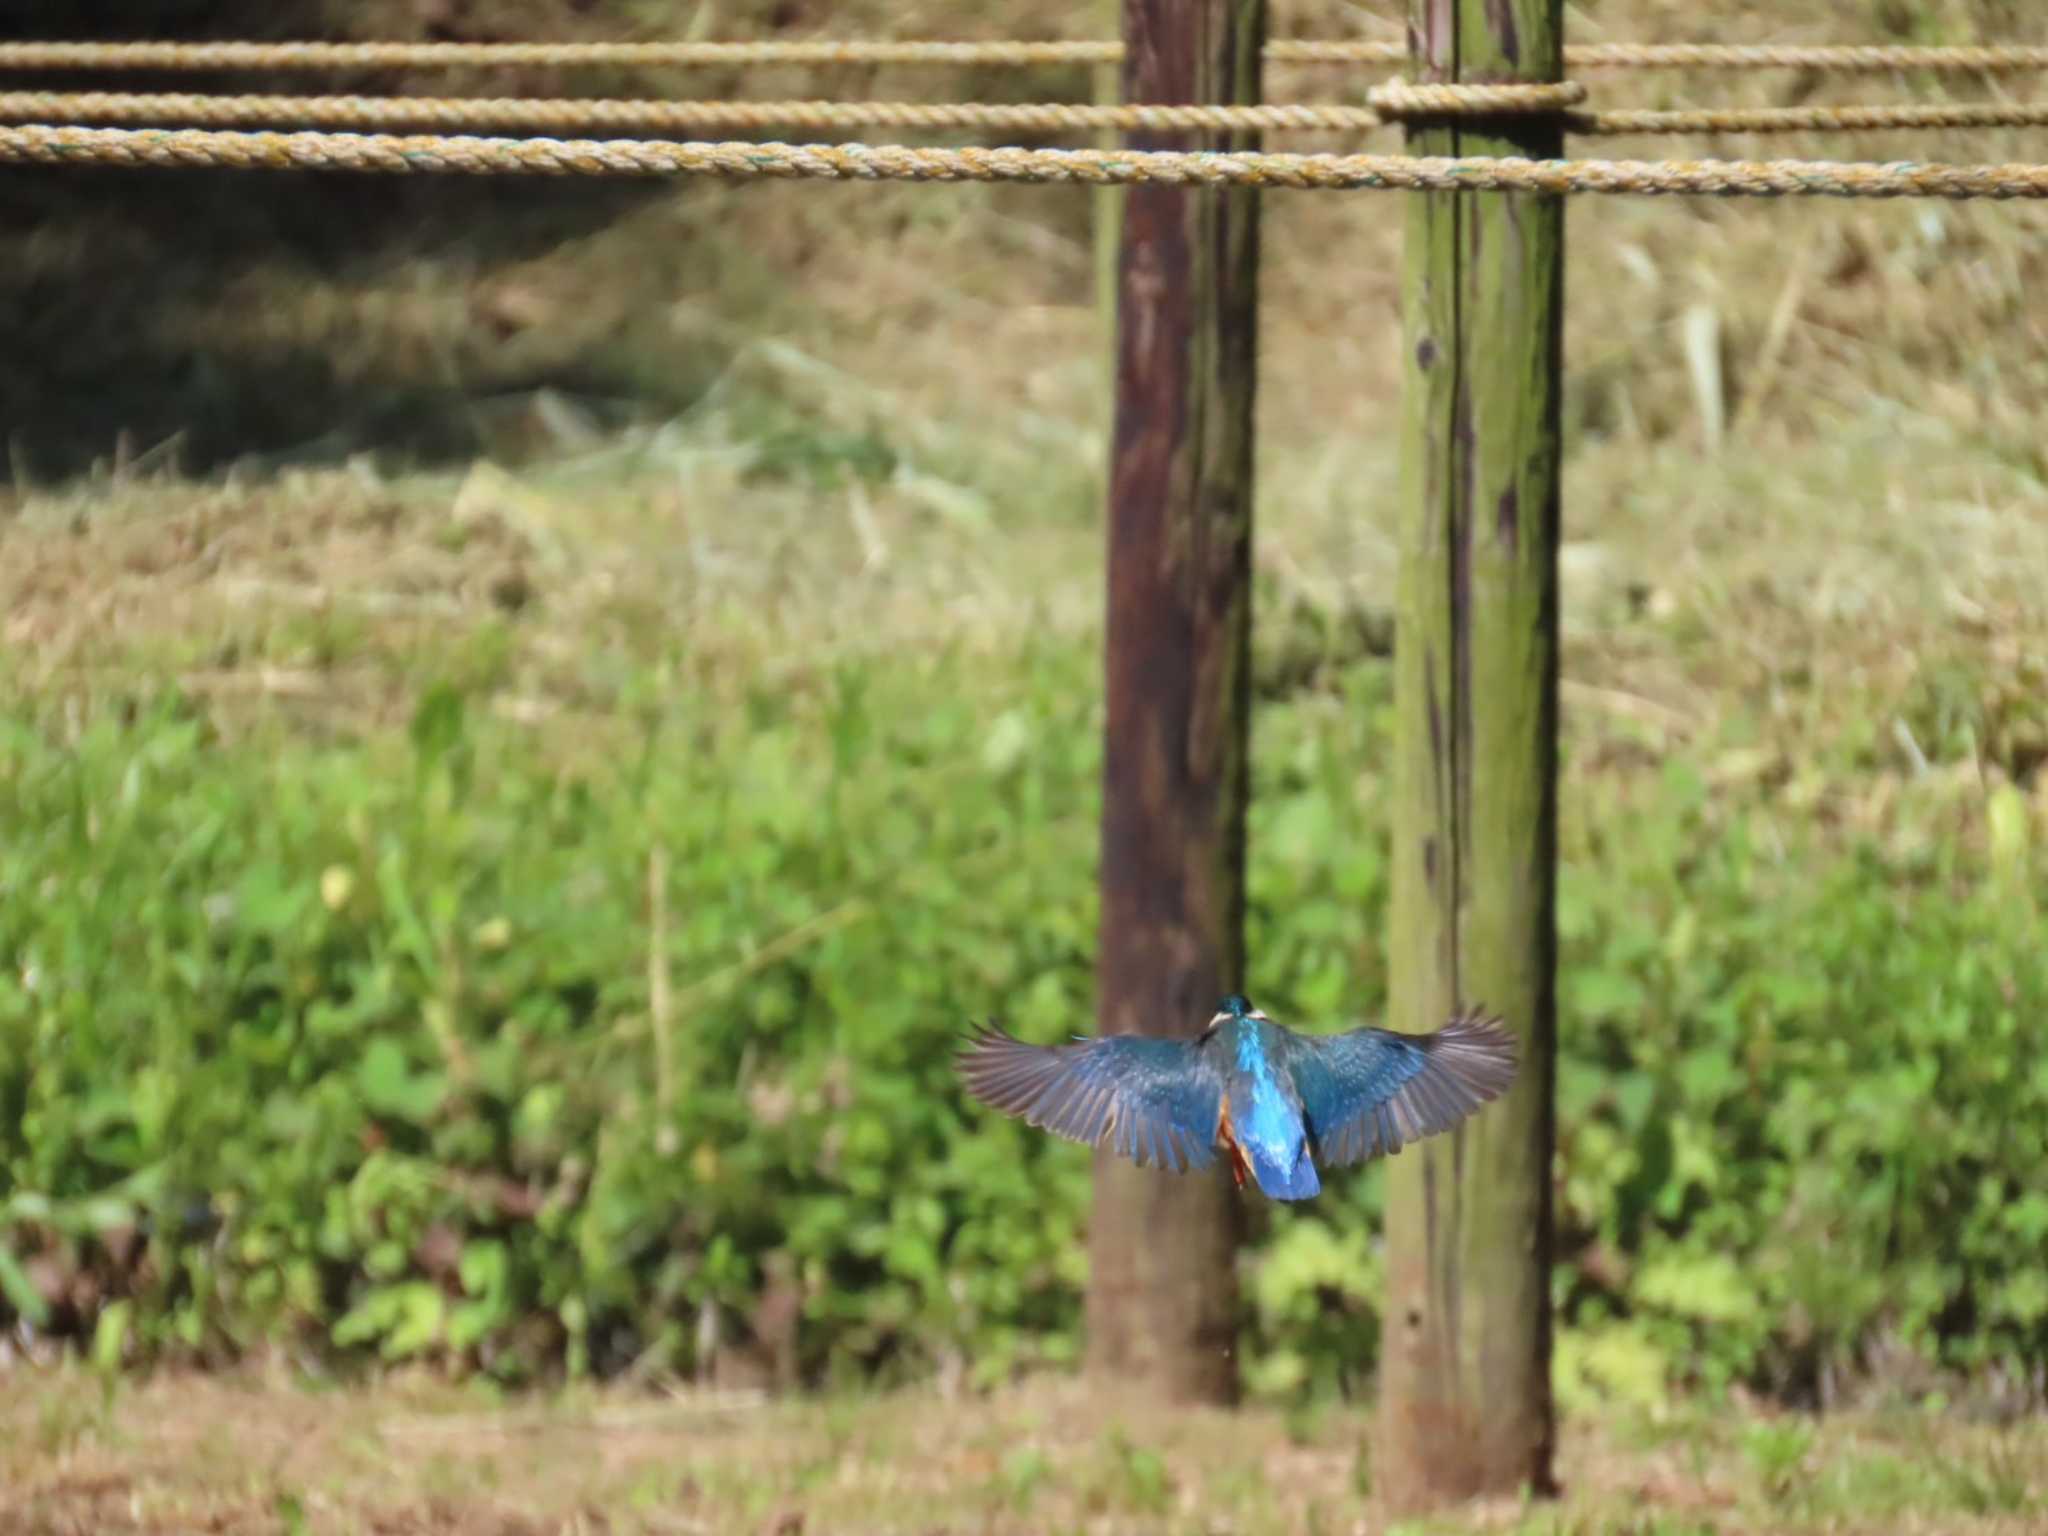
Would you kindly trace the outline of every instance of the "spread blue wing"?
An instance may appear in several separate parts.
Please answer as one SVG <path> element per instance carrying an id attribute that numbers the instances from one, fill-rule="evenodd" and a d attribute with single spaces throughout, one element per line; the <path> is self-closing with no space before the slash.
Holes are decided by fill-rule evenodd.
<path id="1" fill-rule="evenodd" d="M 1299 1094 L 1317 1162 L 1325 1166 L 1339 1166 L 1398 1151 L 1405 1144 L 1447 1130 L 1508 1088 L 1517 1070 L 1517 1042 L 1498 1020 L 1471 1009 L 1430 1035 L 1411 1035 L 1369 1027 L 1333 1036 L 1291 1036 L 1288 1062 Z"/>
<path id="2" fill-rule="evenodd" d="M 1190 1041 L 1110 1035 L 1057 1046 L 1036 1046 L 1019 1041 L 992 1024 L 975 1031 L 959 1055 L 957 1067 L 970 1093 L 991 1106 L 1065 1138 L 1088 1144 L 1107 1143 L 1124 1157 L 1177 1171 L 1203 1168 L 1213 1161 L 1221 1098 L 1221 1078 Z"/>

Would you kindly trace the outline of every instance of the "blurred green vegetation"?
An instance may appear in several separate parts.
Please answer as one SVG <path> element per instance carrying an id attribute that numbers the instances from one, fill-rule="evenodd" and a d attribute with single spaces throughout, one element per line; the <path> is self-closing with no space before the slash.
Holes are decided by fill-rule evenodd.
<path id="1" fill-rule="evenodd" d="M 1038 1040 L 1090 1029 L 1098 691 L 1092 648 L 1048 639 L 996 660 L 959 651 L 835 666 L 801 686 L 747 688 L 737 709 L 669 698 L 603 766 L 562 767 L 448 681 L 425 688 L 407 730 L 336 746 L 278 737 L 224 741 L 176 691 L 8 715 L 0 748 L 0 1277 L 11 1312 L 123 1352 L 218 1356 L 282 1334 L 326 1350 L 450 1360 L 512 1380 L 550 1371 L 692 1370 L 707 1307 L 740 1339 L 776 1283 L 800 1294 L 799 1364 L 811 1377 L 897 1377 L 962 1366 L 981 1381 L 1072 1352 L 1082 1283 L 1087 1153 L 973 1109 L 951 1080 L 947 1053 L 964 1022 L 995 1007 Z M 2044 882 L 2026 810 L 1978 854 L 1953 838 L 1827 845 L 1735 809 L 1677 760 L 1571 815 L 1559 901 L 1564 948 L 1557 1281 L 1570 1383 L 1624 1395 L 1741 1381 L 1804 1396 L 1882 1343 L 1960 1367 L 2039 1360 L 2048 1344 L 2048 1064 L 2022 1042 L 2048 1005 L 2048 963 L 2029 904 Z M 1314 1028 L 1369 1016 L 1382 994 L 1384 663 L 1367 659 L 1258 711 L 1250 988 L 1278 1016 Z M 1251 1254 L 1246 1340 L 1255 1390 L 1281 1397 L 1347 1388 L 1375 1358 L 1379 1178 L 1345 1175 L 1315 1207 L 1266 1213 Z M 671 996 L 651 1006 L 649 868 L 662 878 Z"/>

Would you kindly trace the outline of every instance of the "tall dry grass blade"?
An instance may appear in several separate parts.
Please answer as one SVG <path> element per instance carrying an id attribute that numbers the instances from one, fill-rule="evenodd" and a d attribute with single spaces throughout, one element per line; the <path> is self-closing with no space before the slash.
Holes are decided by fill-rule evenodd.
<path id="1" fill-rule="evenodd" d="M 1722 324 L 1718 306 L 1704 302 L 1691 305 L 1684 314 L 1681 331 L 1682 345 L 1693 394 L 1703 452 L 1718 453 L 1725 435 L 1725 398 L 1721 348 Z"/>
<path id="2" fill-rule="evenodd" d="M 675 1076 L 672 986 L 668 956 L 667 891 L 668 868 L 665 849 L 657 844 L 649 850 L 647 875 L 649 916 L 648 955 L 649 1014 L 653 1045 L 657 1118 L 656 1147 L 664 1156 L 673 1156 L 679 1149 L 679 1136 L 673 1121 Z"/>

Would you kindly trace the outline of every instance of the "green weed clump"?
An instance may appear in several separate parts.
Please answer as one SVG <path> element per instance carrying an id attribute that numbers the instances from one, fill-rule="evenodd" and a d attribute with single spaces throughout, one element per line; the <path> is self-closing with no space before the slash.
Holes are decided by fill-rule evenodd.
<path id="1" fill-rule="evenodd" d="M 688 691 L 569 760 L 449 687 L 428 689 L 406 732 L 323 743 L 279 733 L 219 740 L 205 713 L 174 693 L 86 712 L 20 704 L 0 729 L 0 1318 L 87 1341 L 104 1362 L 163 1354 L 218 1358 L 280 1338 L 325 1357 L 431 1359 L 493 1374 L 693 1370 L 710 1337 L 739 1350 L 794 1307 L 794 1366 L 807 1377 L 902 1377 L 961 1365 L 983 1380 L 1072 1354 L 1084 1275 L 1088 1154 L 970 1106 L 948 1062 L 964 1022 L 994 1012 L 1041 1041 L 1090 1030 L 1099 705 L 1091 647 L 1048 638 L 994 664 L 965 651 L 841 666 L 696 708 Z M 1561 885 L 1559 1272 L 1570 1380 L 1613 1394 L 1740 1380 L 1800 1392 L 1881 1344 L 1939 1363 L 2038 1362 L 2047 1351 L 2048 967 L 2029 909 L 2042 867 L 2021 820 L 1987 856 L 1968 838 L 1819 839 L 1771 803 L 1677 767 L 1628 779 L 1574 777 Z M 1278 1016 L 1314 1029 L 1370 1019 L 1383 996 L 1385 665 L 1362 660 L 1327 687 L 1260 706 L 1249 989 Z M 1304 1399 L 1357 1382 L 1377 1351 L 1379 1175 L 1344 1174 L 1313 1207 L 1265 1214 L 1247 1272 L 1247 1351 L 1256 1390 Z"/>

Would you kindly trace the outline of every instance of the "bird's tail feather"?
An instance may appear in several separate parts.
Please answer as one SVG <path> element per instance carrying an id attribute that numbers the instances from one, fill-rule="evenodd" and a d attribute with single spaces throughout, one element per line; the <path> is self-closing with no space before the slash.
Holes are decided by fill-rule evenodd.
<path id="1" fill-rule="evenodd" d="M 1312 1157 L 1306 1145 L 1300 1147 L 1290 1167 L 1255 1144 L 1245 1149 L 1260 1190 L 1272 1199 L 1297 1200 L 1313 1197 L 1320 1192 L 1320 1180 Z"/>

